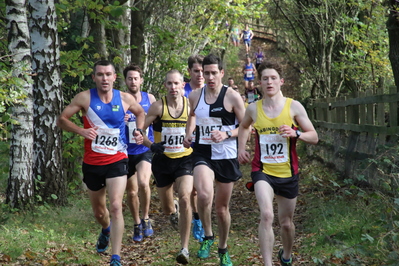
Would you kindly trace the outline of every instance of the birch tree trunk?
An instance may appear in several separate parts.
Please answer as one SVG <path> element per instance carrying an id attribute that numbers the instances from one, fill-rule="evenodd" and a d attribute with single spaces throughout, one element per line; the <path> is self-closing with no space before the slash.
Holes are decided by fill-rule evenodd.
<path id="1" fill-rule="evenodd" d="M 9 34 L 8 40 L 9 46 L 9 50 L 13 58 L 13 75 L 26 81 L 23 85 L 27 95 L 23 102 L 16 103 L 13 107 L 12 116 L 18 122 L 12 126 L 11 133 L 12 133 L 10 149 L 10 166 L 7 190 L 6 201 L 12 208 L 25 208 L 32 203 L 34 194 L 33 171 L 33 166 L 34 162 L 33 155 L 33 97 L 31 81 L 28 74 L 31 74 L 31 65 L 30 38 L 27 19 L 26 0 L 9 0 L 6 7 L 7 27 Z"/>
<path id="2" fill-rule="evenodd" d="M 29 8 L 31 15 L 29 22 L 31 38 L 32 62 L 32 67 L 35 74 L 34 79 L 34 137 L 34 152 L 35 166 L 34 170 L 35 178 L 40 179 L 36 186 L 37 193 L 44 201 L 60 204 L 66 204 L 66 179 L 63 174 L 62 155 L 62 132 L 56 125 L 56 117 L 61 111 L 63 100 L 61 84 L 59 42 L 57 28 L 57 17 L 53 0 L 29 0 Z"/>

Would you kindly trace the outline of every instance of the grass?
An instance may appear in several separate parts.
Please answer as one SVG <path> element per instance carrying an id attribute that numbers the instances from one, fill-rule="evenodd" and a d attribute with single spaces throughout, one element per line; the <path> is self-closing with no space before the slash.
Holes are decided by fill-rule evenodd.
<path id="1" fill-rule="evenodd" d="M 295 222 L 297 229 L 294 253 L 297 263 L 304 265 L 393 265 L 398 259 L 398 212 L 392 198 L 371 190 L 367 190 L 340 182 L 340 176 L 334 176 L 333 171 L 313 162 L 302 160 L 302 170 L 301 191 L 295 216 Z M 7 161 L 0 161 L 0 229 L 0 265 L 107 265 L 109 261 L 109 251 L 104 255 L 100 255 L 95 252 L 95 244 L 100 229 L 93 217 L 89 201 L 85 192 L 81 191 L 70 196 L 68 205 L 64 207 L 49 206 L 45 204 L 36 206 L 31 212 L 10 211 L 4 201 L 8 175 Z M 170 226 L 168 218 L 161 213 L 158 195 L 152 186 L 151 214 L 155 235 L 138 244 L 131 241 L 133 221 L 127 207 L 124 205 L 125 225 L 125 232 L 123 240 L 122 255 L 124 265 L 176 265 L 175 258 L 180 246 L 178 233 Z M 230 207 L 232 221 L 229 239 L 229 249 L 234 265 L 263 265 L 258 246 L 257 230 L 259 213 L 254 193 L 249 192 L 243 187 L 249 179 L 250 166 L 242 166 L 244 177 L 236 183 Z M 217 233 L 216 218 L 213 213 L 213 223 L 216 240 L 213 246 L 210 258 L 202 260 L 195 257 L 200 244 L 190 238 L 191 265 L 219 265 L 217 250 Z M 274 226 L 276 238 L 274 253 L 274 262 L 277 266 L 277 252 L 281 244 L 277 222 Z M 7 158 L 8 145 L 0 142 L 0 154 Z"/>
<path id="2" fill-rule="evenodd" d="M 348 184 L 347 180 L 334 174 L 328 169 L 312 165 L 307 167 L 314 167 L 309 173 L 309 178 L 303 182 L 306 188 L 304 195 L 307 206 L 306 217 L 302 223 L 305 235 L 313 236 L 303 239 L 300 249 L 300 253 L 310 255 L 314 263 L 322 265 L 335 265 L 339 264 L 352 265 L 395 265 L 398 257 L 397 250 L 399 244 L 398 233 L 399 208 L 393 204 L 392 198 L 370 188 L 363 188 Z"/>

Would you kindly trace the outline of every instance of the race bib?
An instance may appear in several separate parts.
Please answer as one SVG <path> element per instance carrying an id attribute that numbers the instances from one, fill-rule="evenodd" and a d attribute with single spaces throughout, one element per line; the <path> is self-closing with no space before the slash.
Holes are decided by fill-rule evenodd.
<path id="1" fill-rule="evenodd" d="M 119 145 L 119 141 L 120 131 L 118 128 L 98 128 L 97 130 L 97 134 L 96 138 L 92 141 L 92 145 L 91 146 L 93 151 L 104 154 L 113 155 L 117 153 Z"/>
<path id="2" fill-rule="evenodd" d="M 165 150 L 165 152 L 171 153 L 184 152 L 185 150 L 183 145 L 183 141 L 185 136 L 185 128 L 183 127 L 163 127 L 161 132 L 162 136 L 162 140 L 166 142 L 166 144 L 164 144 Z"/>
<path id="3" fill-rule="evenodd" d="M 203 144 L 208 145 L 215 144 L 215 143 L 211 138 L 211 131 L 216 130 L 222 131 L 222 119 L 219 117 L 207 117 L 205 118 L 199 118 L 198 124 L 199 130 L 199 144 Z"/>
<path id="4" fill-rule="evenodd" d="M 246 77 L 248 78 L 252 78 L 254 76 L 253 71 L 254 70 L 246 70 Z"/>
<path id="5" fill-rule="evenodd" d="M 262 163 L 284 163 L 288 161 L 288 156 L 287 139 L 278 134 L 260 134 L 261 159 Z"/>
<path id="6" fill-rule="evenodd" d="M 248 92 L 247 95 L 248 99 L 248 103 L 251 103 L 255 101 L 255 94 L 252 92 Z"/>
<path id="7" fill-rule="evenodd" d="M 259 64 L 261 64 L 263 60 L 263 57 L 257 57 L 256 59 L 256 63 Z"/>

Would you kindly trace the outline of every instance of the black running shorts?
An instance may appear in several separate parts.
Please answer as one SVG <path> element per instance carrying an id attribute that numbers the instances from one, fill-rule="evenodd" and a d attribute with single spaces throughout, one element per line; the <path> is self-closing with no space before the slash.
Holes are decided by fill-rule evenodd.
<path id="1" fill-rule="evenodd" d="M 106 165 L 91 165 L 84 163 L 82 164 L 83 180 L 86 185 L 89 189 L 93 191 L 97 191 L 101 189 L 106 186 L 106 178 L 112 178 L 126 175 L 127 177 L 128 171 L 128 159 L 122 159 L 122 160 Z"/>

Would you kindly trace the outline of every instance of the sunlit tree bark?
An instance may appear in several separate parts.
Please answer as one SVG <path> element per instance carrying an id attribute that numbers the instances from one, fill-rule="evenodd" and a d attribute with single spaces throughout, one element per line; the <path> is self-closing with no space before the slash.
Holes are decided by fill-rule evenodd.
<path id="1" fill-rule="evenodd" d="M 9 33 L 9 50 L 12 56 L 13 66 L 13 74 L 25 81 L 23 85 L 27 96 L 23 102 L 16 103 L 13 107 L 12 116 L 18 122 L 12 126 L 11 133 L 12 135 L 10 149 L 10 169 L 7 190 L 7 197 L 6 201 L 12 208 L 23 208 L 32 203 L 34 193 L 33 174 L 33 166 L 34 162 L 33 149 L 33 97 L 31 80 L 27 74 L 31 72 L 31 62 L 30 39 L 27 17 L 26 0 L 9 0 L 7 3 L 6 14 L 8 22 L 7 26 Z"/>
<path id="2" fill-rule="evenodd" d="M 29 0 L 30 15 L 29 24 L 31 39 L 32 63 L 33 72 L 35 73 L 34 80 L 34 152 L 35 166 L 34 171 L 35 177 L 39 182 L 36 183 L 37 194 L 41 196 L 42 200 L 59 204 L 64 204 L 66 201 L 66 179 L 63 174 L 62 155 L 62 132 L 56 125 L 56 117 L 61 111 L 63 100 L 61 85 L 62 83 L 61 78 L 59 56 L 60 58 L 57 25 L 57 17 L 53 0 Z"/>

